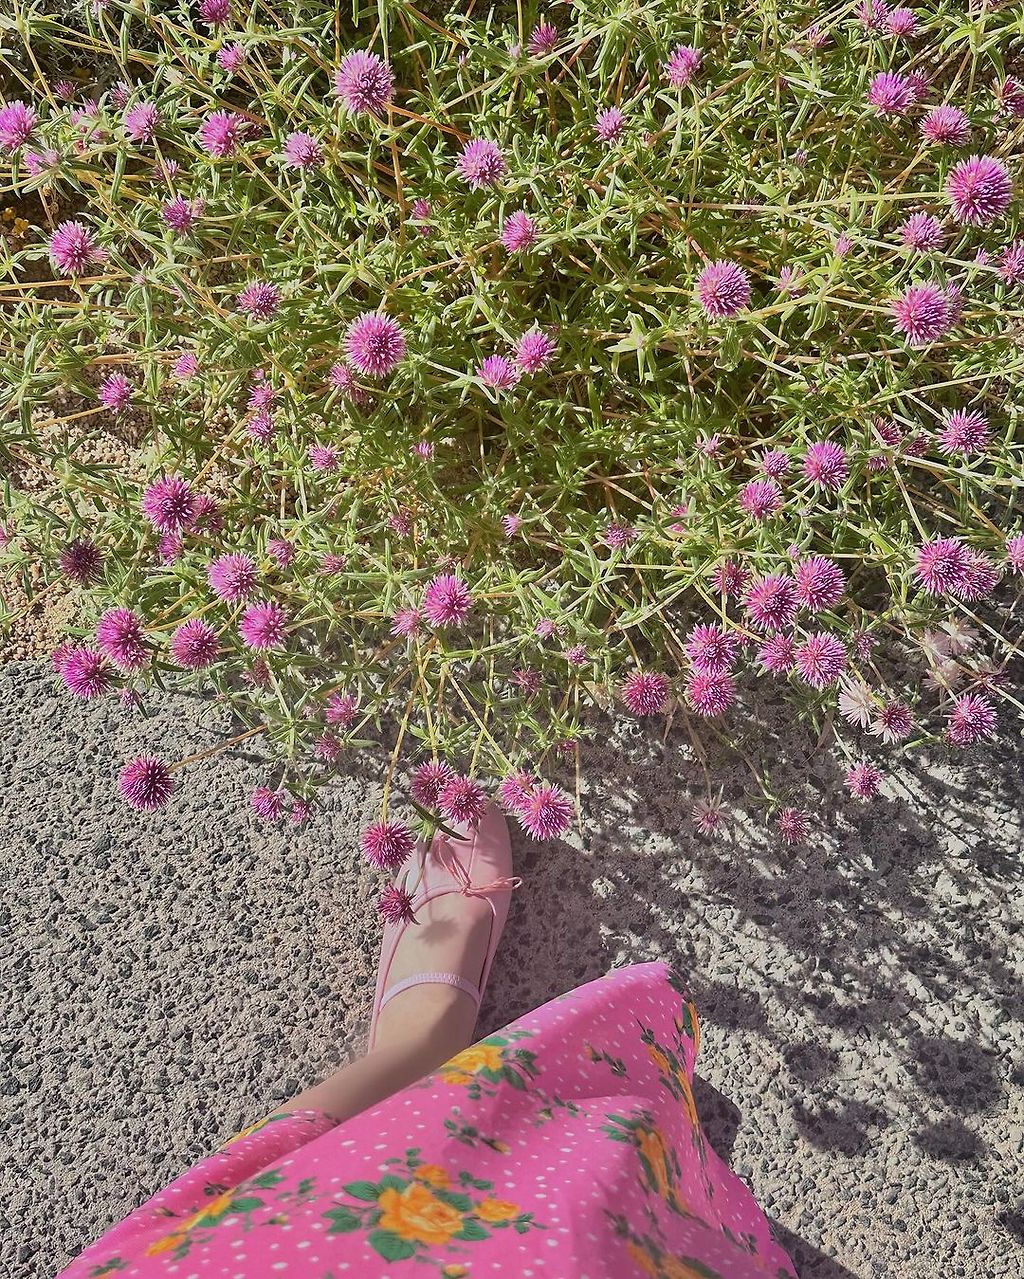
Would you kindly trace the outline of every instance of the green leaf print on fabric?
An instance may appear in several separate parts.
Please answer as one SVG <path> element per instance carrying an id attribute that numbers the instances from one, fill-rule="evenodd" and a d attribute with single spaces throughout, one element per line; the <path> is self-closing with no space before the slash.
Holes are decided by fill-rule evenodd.
<path id="1" fill-rule="evenodd" d="M 343 1185 L 344 1192 L 361 1201 L 372 1202 L 377 1200 L 381 1190 L 375 1183 L 368 1181 L 357 1181 Z"/>
<path id="2" fill-rule="evenodd" d="M 346 1207 L 340 1206 L 331 1209 L 323 1214 L 332 1223 L 327 1232 L 328 1235 L 342 1233 L 350 1233 L 361 1228 L 362 1222 L 359 1216 Z"/>
<path id="3" fill-rule="evenodd" d="M 384 1259 L 390 1261 L 406 1260 L 416 1255 L 417 1250 L 416 1245 L 409 1241 L 403 1240 L 396 1234 L 383 1230 L 373 1230 L 368 1237 L 368 1243 Z"/>

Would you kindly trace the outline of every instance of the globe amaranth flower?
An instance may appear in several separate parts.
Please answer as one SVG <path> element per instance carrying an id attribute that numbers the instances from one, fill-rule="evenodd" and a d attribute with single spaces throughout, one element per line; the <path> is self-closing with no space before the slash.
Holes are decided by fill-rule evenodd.
<path id="1" fill-rule="evenodd" d="M 180 477 L 170 476 L 153 482 L 145 489 L 141 502 L 142 513 L 159 533 L 172 532 L 189 527 L 196 518 L 198 499 L 190 484 Z"/>
<path id="2" fill-rule="evenodd" d="M 201 20 L 211 28 L 217 28 L 228 24 L 231 19 L 231 13 L 230 0 L 202 0 L 199 11 Z"/>
<path id="3" fill-rule="evenodd" d="M 93 699 L 109 691 L 116 683 L 116 676 L 103 653 L 89 645 L 78 645 L 64 653 L 59 668 L 59 673 L 69 691 L 81 699 Z"/>
<path id="4" fill-rule="evenodd" d="M 504 535 L 507 539 L 512 539 L 519 531 L 523 524 L 523 518 L 516 514 L 509 513 L 501 516 L 501 524 Z"/>
<path id="5" fill-rule="evenodd" d="M 79 221 L 71 220 L 61 223 L 51 235 L 48 245 L 49 254 L 55 269 L 65 276 L 75 276 L 83 274 L 87 266 L 107 260 L 107 252 L 97 242 L 91 230 Z"/>
<path id="6" fill-rule="evenodd" d="M 499 804 L 506 812 L 517 813 L 524 809 L 537 783 L 534 777 L 526 771 L 519 770 L 512 773 L 503 778 L 498 787 L 497 796 Z"/>
<path id="7" fill-rule="evenodd" d="M 947 739 L 955 746 L 964 746 L 994 736 L 997 725 L 997 712 L 990 700 L 982 694 L 963 694 L 957 698 L 949 716 L 946 732 Z"/>
<path id="8" fill-rule="evenodd" d="M 969 566 L 968 550 L 957 538 L 939 537 L 924 543 L 917 548 L 913 575 L 927 593 L 937 595 L 951 593 L 955 586 L 964 580 Z"/>
<path id="9" fill-rule="evenodd" d="M 336 470 L 340 461 L 340 455 L 338 450 L 332 446 L 328 445 L 313 444 L 309 447 L 308 454 L 311 468 L 315 471 L 321 473 L 330 473 Z"/>
<path id="10" fill-rule="evenodd" d="M 710 837 L 718 833 L 723 827 L 725 819 L 725 811 L 720 801 L 709 798 L 703 798 L 694 803 L 691 810 L 691 818 L 697 831 L 703 836 Z"/>
<path id="11" fill-rule="evenodd" d="M 639 530 L 632 526 L 617 522 L 611 522 L 604 529 L 601 540 L 612 550 L 620 551 L 624 550 L 637 541 L 640 535 Z"/>
<path id="12" fill-rule="evenodd" d="M 867 96 L 868 103 L 884 116 L 904 114 L 913 105 L 916 96 L 912 86 L 906 77 L 896 73 L 882 72 L 874 76 L 869 86 Z"/>
<path id="13" fill-rule="evenodd" d="M 1024 118 L 1024 84 L 1014 77 L 1008 77 L 994 86 L 993 92 L 1000 115 L 1008 115 L 1017 119 Z"/>
<path id="14" fill-rule="evenodd" d="M 655 672 L 635 672 L 626 678 L 621 687 L 621 696 L 628 710 L 635 716 L 650 716 L 661 712 L 666 706 L 669 690 L 669 680 L 664 674 Z"/>
<path id="15" fill-rule="evenodd" d="M 202 216 L 205 209 L 205 202 L 201 199 L 190 200 L 177 196 L 163 204 L 161 211 L 164 221 L 172 230 L 182 234 L 189 232 L 198 222 Z"/>
<path id="16" fill-rule="evenodd" d="M 453 769 L 444 761 L 427 761 L 417 767 L 411 779 L 410 790 L 412 797 L 423 807 L 432 808 L 436 806 L 442 791 L 456 776 Z"/>
<path id="17" fill-rule="evenodd" d="M 777 828 L 784 843 L 788 845 L 795 845 L 804 842 L 809 831 L 809 817 L 804 811 L 788 807 L 781 810 L 777 816 L 776 821 Z"/>
<path id="18" fill-rule="evenodd" d="M 329 697 L 325 706 L 325 719 L 328 724 L 348 728 L 355 719 L 358 707 L 357 699 L 351 694 L 336 692 Z"/>
<path id="19" fill-rule="evenodd" d="M 758 460 L 758 466 L 767 477 L 778 479 L 789 472 L 791 465 L 791 461 L 788 455 L 780 450 L 766 450 Z"/>
<path id="20" fill-rule="evenodd" d="M 500 149 L 494 142 L 487 139 L 473 139 L 466 142 L 456 162 L 456 170 L 472 189 L 494 188 L 507 173 L 507 163 Z"/>
<path id="21" fill-rule="evenodd" d="M 51 148 L 44 148 L 39 151 L 25 151 L 23 157 L 25 167 L 29 174 L 34 177 L 52 172 L 60 165 L 62 157 L 59 152 Z"/>
<path id="22" fill-rule="evenodd" d="M 599 139 L 607 143 L 618 141 L 624 133 L 626 121 L 624 113 L 616 107 L 611 107 L 600 112 L 595 119 L 594 130 Z"/>
<path id="23" fill-rule="evenodd" d="M 538 228 L 534 220 L 522 209 L 512 213 L 506 218 L 501 230 L 501 240 L 504 247 L 509 253 L 522 253 L 532 248 L 539 238 Z"/>
<path id="24" fill-rule="evenodd" d="M 293 799 L 289 816 L 290 821 L 294 825 L 300 825 L 306 822 L 311 814 L 312 806 L 310 802 L 304 799 Z"/>
<path id="25" fill-rule="evenodd" d="M 237 300 L 238 310 L 248 315 L 255 321 L 266 321 L 273 317 L 281 307 L 281 293 L 277 286 L 271 283 L 259 281 L 253 281 L 246 285 L 239 294 Z"/>
<path id="26" fill-rule="evenodd" d="M 34 109 L 28 106 L 22 100 L 15 100 L 0 106 L 0 148 L 9 151 L 17 151 L 29 140 L 37 122 L 37 114 Z"/>
<path id="27" fill-rule="evenodd" d="M 144 102 L 137 104 L 125 113 L 123 121 L 126 133 L 132 140 L 145 143 L 151 142 L 155 136 L 157 127 L 160 121 L 160 113 L 155 104 Z"/>
<path id="28" fill-rule="evenodd" d="M 694 669 L 687 677 L 684 691 L 686 702 L 695 713 L 703 717 L 713 717 L 723 713 L 734 703 L 736 694 L 734 680 L 726 670 Z"/>
<path id="29" fill-rule="evenodd" d="M 664 65 L 664 72 L 669 85 L 674 88 L 682 88 L 689 84 L 695 74 L 700 70 L 702 62 L 702 54 L 700 50 L 694 47 L 680 44 L 672 52 Z"/>
<path id="30" fill-rule="evenodd" d="M 175 784 L 169 766 L 152 756 L 140 756 L 123 767 L 117 780 L 121 795 L 131 807 L 141 811 L 154 811 L 164 806 L 174 792 Z"/>
<path id="31" fill-rule="evenodd" d="M 856 11 L 859 23 L 867 32 L 880 32 L 884 30 L 889 8 L 885 0 L 860 0 Z"/>
<path id="32" fill-rule="evenodd" d="M 570 827 L 575 811 L 574 803 L 563 790 L 555 785 L 541 784 L 532 789 L 524 798 L 524 802 L 514 812 L 522 827 L 530 837 L 536 840 L 545 840 L 559 837 Z"/>
<path id="33" fill-rule="evenodd" d="M 476 375 L 483 384 L 497 390 L 507 390 L 518 383 L 520 375 L 514 364 L 504 356 L 498 355 L 493 355 L 483 360 L 476 370 Z"/>
<path id="34" fill-rule="evenodd" d="M 198 134 L 199 143 L 204 151 L 217 158 L 228 158 L 235 154 L 245 138 L 248 124 L 246 118 L 236 113 L 225 111 L 215 111 L 208 115 L 201 123 Z"/>
<path id="35" fill-rule="evenodd" d="M 960 454 L 965 455 L 977 452 L 985 446 L 989 437 L 988 421 L 984 414 L 971 410 L 955 410 L 944 415 L 942 428 L 939 433 L 939 446 L 942 452 L 947 455 Z"/>
<path id="36" fill-rule="evenodd" d="M 143 623 L 139 615 L 127 608 L 115 607 L 104 612 L 98 623 L 96 633 L 97 643 L 102 652 L 117 666 L 124 671 L 135 672 L 144 668 L 149 662 L 150 650 L 145 638 Z"/>
<path id="37" fill-rule="evenodd" d="M 749 277 L 743 268 L 736 263 L 722 260 L 707 264 L 699 274 L 696 287 L 699 301 L 706 314 L 713 319 L 733 317 L 750 303 L 751 292 Z"/>
<path id="38" fill-rule="evenodd" d="M 714 624 L 696 624 L 690 631 L 686 639 L 685 650 L 695 669 L 711 671 L 730 671 L 735 664 L 738 647 L 737 635 Z"/>
<path id="39" fill-rule="evenodd" d="M 941 105 L 930 110 L 921 125 L 921 133 L 924 140 L 931 145 L 941 145 L 962 146 L 969 140 L 971 128 L 970 122 L 965 113 L 957 107 Z"/>
<path id="40" fill-rule="evenodd" d="M 444 785 L 438 796 L 437 806 L 444 815 L 459 823 L 477 823 L 487 807 L 488 801 L 486 793 L 477 781 L 467 776 L 455 776 Z"/>
<path id="41" fill-rule="evenodd" d="M 354 114 L 369 113 L 383 114 L 392 99 L 394 88 L 394 74 L 390 64 L 376 54 L 368 51 L 358 50 L 347 54 L 336 71 L 334 79 L 335 92 L 349 111 Z"/>
<path id="42" fill-rule="evenodd" d="M 417 922 L 414 911 L 413 898 L 405 889 L 395 885 L 389 885 L 384 891 L 377 904 L 377 912 L 386 925 L 395 926 Z"/>
<path id="43" fill-rule="evenodd" d="M 837 491 L 849 477 L 849 464 L 844 448 L 830 441 L 820 441 L 811 444 L 806 451 L 802 463 L 802 470 L 805 477 L 818 486 Z"/>
<path id="44" fill-rule="evenodd" d="M 175 562 L 181 555 L 184 543 L 182 535 L 178 532 L 167 532 L 160 535 L 157 551 L 161 563 L 168 564 Z"/>
<path id="45" fill-rule="evenodd" d="M 925 346 L 946 334 L 952 326 L 948 297 L 942 289 L 932 284 L 910 285 L 891 304 L 896 330 L 904 335 L 909 345 L 913 347 Z"/>
<path id="46" fill-rule="evenodd" d="M 391 634 L 406 637 L 415 634 L 419 631 L 424 617 L 418 607 L 398 609 L 393 615 L 391 625 Z"/>
<path id="47" fill-rule="evenodd" d="M 368 399 L 368 395 L 358 384 L 351 368 L 346 364 L 339 362 L 332 365 L 329 372 L 329 380 L 332 387 L 340 392 L 343 398 L 356 405 L 364 405 Z"/>
<path id="48" fill-rule="evenodd" d="M 914 722 L 909 708 L 903 700 L 895 699 L 885 703 L 877 713 L 871 723 L 870 730 L 873 735 L 880 737 L 889 744 L 906 739 L 913 730 Z"/>
<path id="49" fill-rule="evenodd" d="M 61 551 L 58 558 L 58 564 L 63 574 L 79 585 L 88 585 L 98 580 L 102 575 L 103 556 L 93 541 L 86 539 L 76 539 L 67 544 Z"/>
<path id="50" fill-rule="evenodd" d="M 795 663 L 795 639 L 789 634 L 777 634 L 772 636 L 759 646 L 757 653 L 757 663 L 766 671 L 772 674 L 779 674 L 787 672 L 792 669 Z"/>
<path id="51" fill-rule="evenodd" d="M 906 248 L 918 253 L 925 253 L 941 248 L 945 239 L 945 233 L 941 223 L 933 216 L 922 212 L 910 215 L 898 228 L 901 241 Z"/>
<path id="52" fill-rule="evenodd" d="M 309 133 L 300 131 L 291 133 L 286 138 L 283 150 L 285 161 L 289 166 L 302 170 L 318 167 L 323 163 L 324 156 L 322 148 L 317 140 Z"/>
<path id="53" fill-rule="evenodd" d="M 915 13 L 910 8 L 895 8 L 887 14 L 884 21 L 886 29 L 893 35 L 902 38 L 906 38 L 912 35 L 917 27 L 917 19 Z"/>
<path id="54" fill-rule="evenodd" d="M 363 313 L 351 323 L 346 333 L 344 346 L 348 358 L 358 371 L 365 376 L 379 378 L 389 376 L 406 356 L 406 340 L 401 327 L 396 320 L 376 310 Z"/>
<path id="55" fill-rule="evenodd" d="M 515 354 L 515 362 L 523 372 L 531 374 L 541 371 L 549 365 L 557 348 L 553 339 L 539 329 L 533 329 L 521 335 L 516 345 Z"/>
<path id="56" fill-rule="evenodd" d="M 245 611 L 239 626 L 239 634 L 244 644 L 253 649 L 265 650 L 282 646 L 286 639 L 288 615 L 284 607 L 272 602 L 250 604 Z"/>
<path id="57" fill-rule="evenodd" d="M 856 798 L 863 801 L 873 799 L 879 794 L 882 778 L 882 774 L 875 766 L 868 762 L 860 762 L 850 767 L 846 774 L 845 783 L 851 794 Z"/>
<path id="58" fill-rule="evenodd" d="M 739 492 L 739 506 L 757 521 L 762 522 L 782 509 L 783 503 L 783 495 L 780 486 L 772 478 L 761 480 L 752 480 L 746 483 Z"/>
<path id="59" fill-rule="evenodd" d="M 99 389 L 98 396 L 99 402 L 112 412 L 117 413 L 124 411 L 130 404 L 134 388 L 130 380 L 121 373 L 113 373 L 104 380 Z"/>
<path id="60" fill-rule="evenodd" d="M 436 627 L 459 625 L 465 621 L 472 609 L 472 595 L 466 583 L 460 577 L 450 574 L 441 574 L 431 580 L 424 591 L 422 611 L 430 624 Z"/>
<path id="61" fill-rule="evenodd" d="M 1008 208 L 1012 200 L 1013 184 L 1006 167 L 994 157 L 976 155 L 957 164 L 950 172 L 946 180 L 945 189 L 950 201 L 954 217 L 962 224 L 977 226 L 989 226 Z"/>
<path id="62" fill-rule="evenodd" d="M 257 786 L 250 794 L 250 805 L 257 815 L 265 820 L 272 821 L 277 819 L 283 811 L 284 803 L 284 796 L 280 791 L 276 791 L 264 786 Z"/>
<path id="63" fill-rule="evenodd" d="M 180 380 L 186 380 L 195 375 L 199 367 L 198 357 L 192 352 L 184 352 L 176 361 L 173 367 L 174 376 Z"/>
<path id="64" fill-rule="evenodd" d="M 798 609 L 798 599 L 794 581 L 787 576 L 773 574 L 757 579 L 747 588 L 744 597 L 745 611 L 755 629 L 769 633 L 786 629 L 792 625 Z"/>
<path id="65" fill-rule="evenodd" d="M 820 690 L 837 682 L 846 667 L 847 659 L 846 648 L 838 638 L 826 632 L 819 632 L 810 635 L 794 649 L 794 661 L 799 674 L 811 687 Z"/>
<path id="66" fill-rule="evenodd" d="M 973 602 L 981 599 L 990 593 L 999 580 L 999 569 L 982 553 L 971 548 L 965 548 L 965 561 L 961 572 L 951 588 L 951 592 L 955 597 L 968 602 Z"/>
<path id="67" fill-rule="evenodd" d="M 333 734 L 329 732 L 324 732 L 316 740 L 314 744 L 314 754 L 317 759 L 330 764 L 335 763 L 341 755 L 343 750 L 341 741 Z"/>
<path id="68" fill-rule="evenodd" d="M 1002 249 L 997 260 L 997 271 L 1002 280 L 1008 284 L 1016 284 L 1024 281 L 1024 240 L 1016 240 Z"/>
<path id="69" fill-rule="evenodd" d="M 1024 574 L 1024 534 L 1014 534 L 1006 539 L 1005 548 L 1008 562 L 1011 568 L 1016 572 Z"/>
<path id="70" fill-rule="evenodd" d="M 173 658 L 178 665 L 187 670 L 198 670 L 208 667 L 216 660 L 220 652 L 220 644 L 214 627 L 200 618 L 194 618 L 185 622 L 176 629 L 171 641 L 171 651 Z"/>
<path id="71" fill-rule="evenodd" d="M 814 613 L 833 607 L 841 599 L 845 586 L 845 578 L 841 569 L 830 560 L 822 556 L 811 556 L 800 561 L 794 569 L 794 577 L 797 595 L 801 605 Z"/>
<path id="72" fill-rule="evenodd" d="M 527 46 L 528 53 L 533 57 L 542 57 L 550 55 L 557 46 L 559 39 L 559 33 L 557 27 L 550 23 L 542 21 L 535 26 L 530 34 Z"/>
<path id="73" fill-rule="evenodd" d="M 245 51 L 241 43 L 233 42 L 221 47 L 217 52 L 216 60 L 221 69 L 231 74 L 238 70 L 245 61 Z"/>

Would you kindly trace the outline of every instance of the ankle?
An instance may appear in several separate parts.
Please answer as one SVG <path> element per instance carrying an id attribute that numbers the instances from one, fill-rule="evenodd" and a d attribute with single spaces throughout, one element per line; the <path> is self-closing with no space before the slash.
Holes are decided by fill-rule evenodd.
<path id="1" fill-rule="evenodd" d="M 445 1062 L 472 1042 L 477 1012 L 475 1001 L 457 989 L 441 985 L 422 985 L 403 992 L 392 1000 L 379 1015 L 373 1051 L 383 1048 L 403 1051 L 422 1060 L 432 1060 L 424 1073 Z"/>

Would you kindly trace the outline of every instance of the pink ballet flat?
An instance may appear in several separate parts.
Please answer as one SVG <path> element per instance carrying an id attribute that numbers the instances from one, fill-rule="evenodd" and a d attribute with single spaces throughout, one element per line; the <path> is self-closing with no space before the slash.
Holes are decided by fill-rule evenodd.
<path id="1" fill-rule="evenodd" d="M 418 984 L 446 984 L 469 995 L 479 1007 L 509 910 L 512 890 L 520 886 L 522 880 L 512 875 L 512 855 L 507 823 L 498 806 L 491 802 L 475 826 L 446 823 L 460 834 L 457 839 L 438 831 L 428 849 L 420 842 L 396 878 L 418 886 L 411 904 L 414 914 L 428 902 L 452 893 L 484 898 L 491 909 L 489 940 L 478 984 L 454 972 L 418 972 L 389 986 L 387 981 L 401 939 L 409 923 L 389 924 L 385 927 L 369 1036 L 369 1047 L 373 1048 L 380 1012 L 394 997 Z"/>

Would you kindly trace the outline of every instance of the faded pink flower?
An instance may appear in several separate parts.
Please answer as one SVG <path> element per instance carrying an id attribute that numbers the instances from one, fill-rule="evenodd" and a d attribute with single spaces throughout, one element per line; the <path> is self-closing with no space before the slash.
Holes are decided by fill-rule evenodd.
<path id="1" fill-rule="evenodd" d="M 997 724 L 997 712 L 990 700 L 982 694 L 963 694 L 956 699 L 948 720 L 946 735 L 948 740 L 955 746 L 964 746 L 994 736 Z"/>
<path id="2" fill-rule="evenodd" d="M 419 608 L 412 607 L 400 609 L 393 614 L 391 626 L 391 633 L 395 635 L 408 636 L 415 634 L 419 631 L 423 620 L 423 616 Z"/>
<path id="3" fill-rule="evenodd" d="M 285 140 L 283 154 L 287 164 L 295 169 L 306 170 L 320 166 L 324 159 L 323 151 L 318 141 L 309 133 L 299 131 L 290 133 Z"/>
<path id="4" fill-rule="evenodd" d="M 1002 280 L 1009 284 L 1016 284 L 1024 281 L 1024 240 L 1016 240 L 1002 249 L 997 260 L 997 271 Z"/>
<path id="5" fill-rule="evenodd" d="M 909 707 L 902 700 L 894 700 L 885 703 L 877 712 L 870 726 L 871 733 L 890 744 L 903 740 L 913 731 L 914 723 Z"/>
<path id="6" fill-rule="evenodd" d="M 846 773 L 845 784 L 855 798 L 865 801 L 875 798 L 879 793 L 883 774 L 870 762 L 860 762 L 850 767 Z"/>
<path id="7" fill-rule="evenodd" d="M 217 52 L 216 60 L 221 69 L 231 74 L 238 70 L 243 64 L 245 60 L 245 51 L 243 46 L 236 41 L 221 47 Z"/>
<path id="8" fill-rule="evenodd" d="M 619 140 L 625 131 L 625 115 L 621 110 L 615 107 L 611 107 L 600 112 L 595 119 L 594 130 L 599 139 L 607 143 L 611 143 Z"/>
<path id="9" fill-rule="evenodd" d="M 528 803 L 536 782 L 532 775 L 524 771 L 516 771 L 505 777 L 499 785 L 497 795 L 500 806 L 507 811 L 513 813 L 520 813 Z"/>

